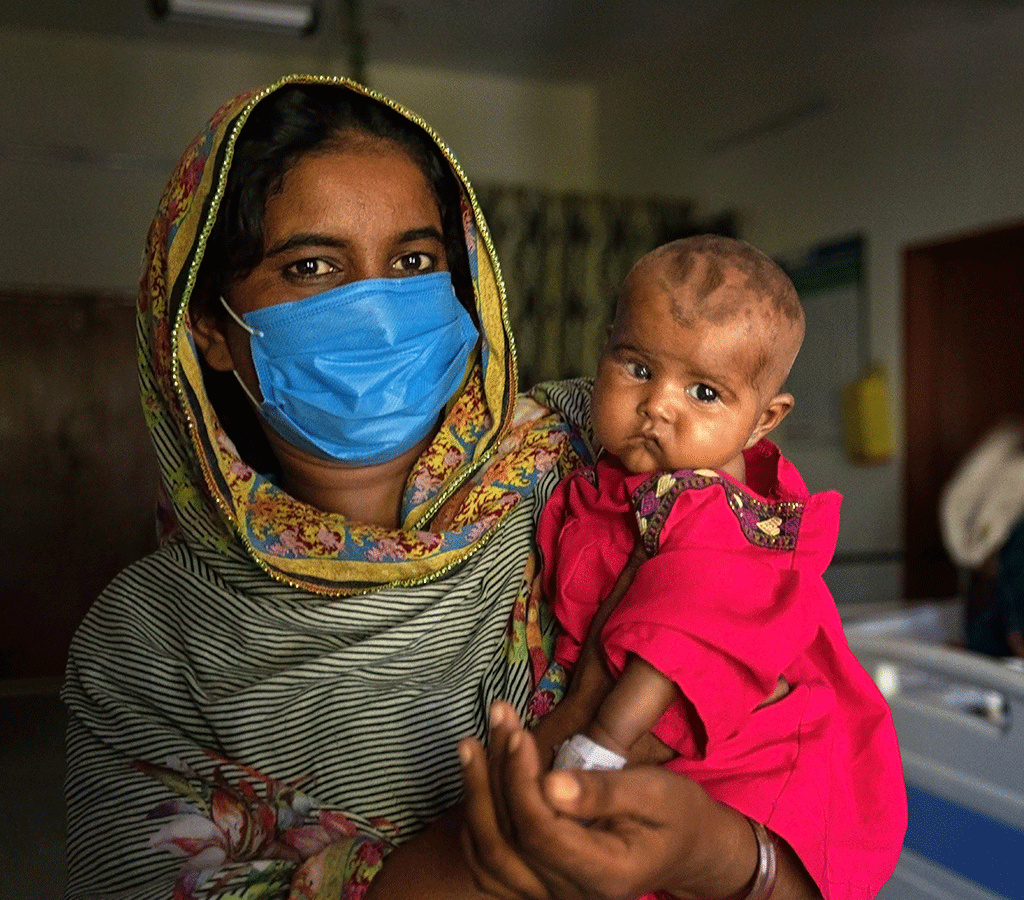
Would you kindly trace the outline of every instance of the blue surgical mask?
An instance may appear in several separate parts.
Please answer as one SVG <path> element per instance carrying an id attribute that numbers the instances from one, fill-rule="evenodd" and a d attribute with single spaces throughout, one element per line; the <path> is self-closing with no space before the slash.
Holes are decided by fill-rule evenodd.
<path id="1" fill-rule="evenodd" d="M 302 299 L 254 310 L 240 317 L 221 299 L 231 316 L 249 332 L 252 356 L 263 401 L 249 396 L 269 425 L 289 443 L 321 458 L 368 466 L 393 459 L 420 442 L 436 425 L 440 412 L 462 383 L 478 334 L 470 316 L 456 296 L 448 271 L 403 278 L 370 279 L 351 283 Z"/>

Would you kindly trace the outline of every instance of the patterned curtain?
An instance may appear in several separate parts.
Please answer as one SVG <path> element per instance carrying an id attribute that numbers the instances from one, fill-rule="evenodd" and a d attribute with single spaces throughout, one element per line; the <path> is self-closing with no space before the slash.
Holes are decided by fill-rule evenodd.
<path id="1" fill-rule="evenodd" d="M 616 292 L 634 262 L 647 251 L 671 239 L 709 231 L 735 237 L 735 218 L 730 212 L 708 221 L 695 221 L 691 203 L 676 200 L 547 192 L 518 186 L 478 186 L 478 199 L 494 238 L 509 298 L 510 314 L 517 347 L 521 385 L 525 387 L 543 380 L 593 374 L 614 308 Z"/>

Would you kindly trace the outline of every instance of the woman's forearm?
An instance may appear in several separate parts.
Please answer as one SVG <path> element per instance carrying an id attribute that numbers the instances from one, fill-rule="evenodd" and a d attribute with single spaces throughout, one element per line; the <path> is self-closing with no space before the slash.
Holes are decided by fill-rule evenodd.
<path id="1" fill-rule="evenodd" d="M 749 820 L 731 807 L 711 801 L 718 811 L 706 816 L 704 833 L 709 839 L 703 841 L 703 863 L 700 851 L 695 852 L 687 861 L 678 883 L 665 888 L 682 900 L 708 900 L 712 898 L 727 898 L 731 900 L 747 900 L 759 863 L 758 844 Z M 776 871 L 775 886 L 769 900 L 822 900 L 822 895 L 795 853 L 786 842 L 775 836 L 771 836 L 776 852 Z"/>
<path id="2" fill-rule="evenodd" d="M 432 825 L 391 852 L 385 860 L 380 872 L 371 883 L 364 900 L 486 900 L 487 896 L 478 891 L 460 848 L 460 833 L 462 825 L 461 807 L 457 806 L 445 813 Z"/>
<path id="3" fill-rule="evenodd" d="M 492 897 L 479 891 L 460 848 L 461 806 L 446 813 L 430 827 L 391 853 L 366 894 L 366 900 L 485 900 Z M 688 860 L 685 881 L 675 885 L 675 894 L 682 900 L 710 900 L 725 897 L 743 900 L 750 885 L 757 862 L 757 846 L 750 825 L 742 815 L 726 807 L 721 820 L 708 833 L 714 837 L 707 842 L 707 866 L 703 875 L 693 859 Z M 821 900 L 822 895 L 794 853 L 785 842 L 777 839 L 777 880 L 770 900 Z"/>
<path id="4" fill-rule="evenodd" d="M 778 840 L 777 875 L 776 886 L 770 900 L 822 900 L 822 894 L 793 850 L 784 841 Z"/>

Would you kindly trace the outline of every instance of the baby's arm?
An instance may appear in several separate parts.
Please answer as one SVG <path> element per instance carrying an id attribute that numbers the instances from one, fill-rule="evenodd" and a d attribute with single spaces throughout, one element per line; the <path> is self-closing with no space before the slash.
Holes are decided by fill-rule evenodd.
<path id="1" fill-rule="evenodd" d="M 595 742 L 625 757 L 631 762 L 656 762 L 649 759 L 636 759 L 631 754 L 640 740 L 644 738 L 672 702 L 681 696 L 675 683 L 640 657 L 631 654 L 619 679 L 599 708 L 586 733 Z"/>
<path id="2" fill-rule="evenodd" d="M 664 763 L 675 754 L 649 732 L 670 704 L 681 696 L 676 684 L 638 656 L 630 655 L 619 679 L 606 696 L 584 732 L 584 740 L 578 735 L 565 744 L 556 759 L 555 768 L 619 768 L 624 762 Z M 588 740 L 611 754 L 592 747 Z"/>

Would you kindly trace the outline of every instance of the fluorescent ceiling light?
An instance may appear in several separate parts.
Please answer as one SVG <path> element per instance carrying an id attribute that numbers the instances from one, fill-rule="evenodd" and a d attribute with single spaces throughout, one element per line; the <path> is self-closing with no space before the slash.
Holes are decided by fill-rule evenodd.
<path id="1" fill-rule="evenodd" d="M 211 0 L 153 0 L 152 7 L 159 18 L 215 22 L 245 26 L 266 27 L 311 34 L 317 23 L 315 0 Z"/>

